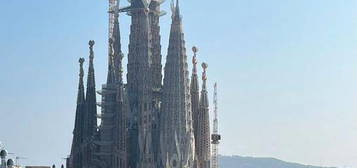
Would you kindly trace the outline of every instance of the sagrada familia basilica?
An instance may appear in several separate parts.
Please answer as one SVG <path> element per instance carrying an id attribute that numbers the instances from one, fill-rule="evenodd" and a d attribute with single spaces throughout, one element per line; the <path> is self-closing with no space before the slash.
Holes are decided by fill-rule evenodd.
<path id="1" fill-rule="evenodd" d="M 197 56 L 198 49 L 194 46 L 192 61 L 193 67 L 191 75 L 188 68 L 188 58 L 186 54 L 182 17 L 178 0 L 171 4 L 172 20 L 165 66 L 162 65 L 160 26 L 159 21 L 161 16 L 166 13 L 160 10 L 161 0 L 130 0 L 130 6 L 119 9 L 118 0 L 109 0 L 109 43 L 107 81 L 99 90 L 95 84 L 94 53 L 95 41 L 89 41 L 89 53 L 86 89 L 84 85 L 84 73 L 83 66 L 85 59 L 80 57 L 79 64 L 79 79 L 76 114 L 71 151 L 67 161 L 67 168 L 210 168 L 211 156 L 211 137 L 209 119 L 209 108 L 206 83 L 207 77 L 207 64 L 202 62 L 203 73 L 200 78 L 197 72 L 198 65 Z M 122 61 L 124 57 L 122 50 L 119 22 L 119 14 L 125 12 L 131 17 L 130 34 L 127 57 L 128 61 L 126 79 L 127 83 L 123 83 L 123 68 Z M 101 97 L 100 101 L 95 97 L 98 93 Z M 101 111 L 97 111 L 97 106 L 100 106 Z"/>

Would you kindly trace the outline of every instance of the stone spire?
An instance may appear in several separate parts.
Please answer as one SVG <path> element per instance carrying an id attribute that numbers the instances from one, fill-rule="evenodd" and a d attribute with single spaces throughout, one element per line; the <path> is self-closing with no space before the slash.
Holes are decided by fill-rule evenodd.
<path id="1" fill-rule="evenodd" d="M 162 66 L 161 62 L 162 58 L 161 51 L 161 44 L 160 27 L 159 22 L 160 24 L 160 17 L 165 14 L 165 12 L 160 10 L 160 6 L 163 1 L 159 0 L 152 0 L 149 6 L 149 11 L 150 9 L 149 16 L 150 28 L 151 40 L 152 64 L 151 66 L 153 78 L 153 87 L 156 89 L 160 89 L 162 84 Z"/>
<path id="2" fill-rule="evenodd" d="M 196 147 L 198 148 L 197 151 L 198 152 L 196 156 L 197 162 L 197 167 L 200 168 L 210 168 L 211 151 L 210 150 L 210 134 L 209 113 L 209 107 L 206 84 L 207 78 L 207 74 L 206 69 L 207 71 L 208 66 L 206 63 L 202 63 L 203 72 L 202 77 L 203 82 L 202 87 L 200 101 L 199 110 L 198 121 L 198 126 L 197 130 L 198 134 L 196 138 L 197 138 L 197 142 Z"/>
<path id="3" fill-rule="evenodd" d="M 152 63 L 151 61 L 152 88 L 153 92 L 152 105 L 153 103 L 152 118 L 152 138 L 153 145 L 152 143 L 153 149 L 154 159 L 157 164 L 161 164 L 160 151 L 160 120 L 159 122 L 160 114 L 160 106 L 162 91 L 162 64 L 161 43 L 160 28 L 160 24 L 159 26 L 161 16 L 165 15 L 165 11 L 161 11 L 160 7 L 164 0 L 151 0 L 149 7 L 149 18 L 150 28 L 151 48 L 152 58 L 151 56 Z M 161 165 L 157 165 L 157 167 L 164 167 Z"/>
<path id="4" fill-rule="evenodd" d="M 109 40 L 109 44 L 108 61 L 108 65 L 107 80 L 107 84 L 111 84 L 115 83 L 115 74 L 114 53 L 115 52 L 114 49 L 114 41 L 111 37 Z"/>
<path id="5" fill-rule="evenodd" d="M 79 82 L 77 100 L 77 104 L 75 122 L 74 138 L 76 142 L 75 143 L 75 144 L 79 144 L 82 143 L 83 139 L 83 124 L 85 112 L 85 101 L 84 84 L 83 79 L 84 75 L 83 64 L 85 60 L 84 58 L 80 58 L 79 61 L 80 65 Z"/>
<path id="6" fill-rule="evenodd" d="M 115 13 L 114 16 L 113 37 L 112 46 L 113 52 L 112 50 L 114 68 L 115 80 L 116 83 L 120 82 L 121 84 L 122 82 L 122 64 L 123 54 L 121 48 L 121 39 L 119 23 L 119 13 Z"/>
<path id="7" fill-rule="evenodd" d="M 154 158 L 152 137 L 153 119 L 153 89 L 152 84 L 153 84 L 151 72 L 152 56 L 151 36 L 149 16 L 149 4 L 148 0 L 130 0 L 131 5 L 130 10 L 128 13 L 131 17 L 128 60 L 127 71 L 128 71 L 127 78 L 127 84 L 128 98 L 130 110 L 128 129 L 129 135 L 128 145 L 129 163 L 129 167 L 134 168 L 141 168 L 140 165 L 144 157 L 148 166 L 144 168 L 151 168 L 150 165 L 156 165 Z"/>
<path id="8" fill-rule="evenodd" d="M 123 74 L 122 64 L 122 60 L 124 56 L 121 49 L 121 40 L 119 24 L 119 13 L 116 13 L 115 16 L 113 36 L 114 40 L 113 44 L 114 52 L 115 77 L 116 98 L 115 107 L 116 113 L 114 113 L 114 117 L 116 121 L 114 125 L 114 130 L 113 134 L 115 138 L 114 139 L 114 149 L 118 150 L 119 155 L 114 155 L 114 161 L 117 160 L 117 165 L 114 165 L 114 168 L 118 167 L 121 168 L 127 168 L 127 111 L 128 109 L 126 105 L 126 96 L 123 81 L 122 72 Z"/>
<path id="9" fill-rule="evenodd" d="M 89 167 L 93 162 L 93 154 L 94 152 L 93 143 L 97 134 L 97 110 L 96 93 L 95 78 L 94 65 L 93 60 L 94 62 L 94 56 L 93 47 L 95 43 L 95 42 L 91 40 L 88 44 L 89 44 L 89 48 L 90 52 L 89 57 L 89 65 L 88 70 L 86 94 L 85 103 L 85 113 L 83 117 L 84 122 L 83 123 L 83 141 L 81 145 L 81 153 L 82 167 Z"/>
<path id="10" fill-rule="evenodd" d="M 208 104 L 207 90 L 206 85 L 207 77 L 207 73 L 206 71 L 208 67 L 208 64 L 206 63 L 202 63 L 203 72 L 202 75 L 202 82 L 203 80 L 201 93 L 200 104 L 200 108 L 202 108 L 203 107 L 208 109 L 209 103 Z"/>
<path id="11" fill-rule="evenodd" d="M 197 47 L 193 47 L 192 49 L 194 53 L 194 55 L 192 59 L 193 69 L 192 68 L 191 84 L 190 88 L 191 100 L 192 112 L 193 122 L 193 126 L 195 141 L 195 146 L 196 144 L 195 151 L 196 158 L 197 160 L 197 155 L 199 152 L 197 146 L 199 144 L 197 136 L 199 135 L 198 128 L 199 122 L 198 124 L 199 118 L 199 85 L 197 71 L 197 55 L 198 49 Z"/>
<path id="12" fill-rule="evenodd" d="M 176 0 L 176 5 L 174 5 L 174 1 L 172 0 L 171 9 L 173 14 L 172 15 L 173 20 L 181 20 L 180 10 L 179 1 L 180 0 Z"/>
<path id="13" fill-rule="evenodd" d="M 80 104 L 84 104 L 85 102 L 84 84 L 83 79 L 84 75 L 83 64 L 85 60 L 84 58 L 80 58 L 79 60 L 80 66 L 79 81 L 78 91 L 77 100 L 77 107 Z"/>
<path id="14" fill-rule="evenodd" d="M 109 40 L 108 67 L 107 83 L 102 86 L 102 101 L 101 105 L 102 109 L 101 116 L 101 124 L 99 130 L 100 135 L 99 148 L 99 152 L 98 154 L 101 161 L 101 166 L 108 168 L 127 168 L 126 139 L 127 141 L 126 124 L 126 110 L 124 107 L 124 85 L 122 79 L 122 63 L 123 55 L 121 49 L 119 22 L 119 15 L 118 11 L 110 11 L 114 16 L 113 30 L 111 30 L 113 33 Z"/>
<path id="15" fill-rule="evenodd" d="M 184 36 L 182 25 L 182 20 L 179 14 L 179 5 L 177 0 L 176 6 L 172 5 L 173 12 L 168 51 L 165 67 L 163 91 L 161 119 L 161 153 L 163 160 L 163 166 L 169 159 L 170 167 L 193 167 L 194 153 L 194 139 L 192 121 L 191 103 L 189 81 L 189 76 L 186 52 Z M 174 140 L 176 136 L 177 140 Z M 179 148 L 176 148 L 177 144 Z"/>
<path id="16" fill-rule="evenodd" d="M 87 114 L 85 119 L 87 122 L 84 127 L 85 127 L 86 131 L 85 130 L 86 137 L 84 138 L 93 138 L 97 131 L 97 106 L 96 95 L 95 76 L 94 67 L 93 63 L 94 57 L 93 47 L 95 43 L 92 39 L 90 42 L 89 40 L 89 50 L 90 48 L 89 62 L 88 75 L 87 82 L 86 101 L 86 108 Z"/>
<path id="17" fill-rule="evenodd" d="M 83 131 L 82 133 L 83 127 L 83 123 L 84 119 L 83 117 L 85 113 L 85 101 L 84 84 L 83 80 L 84 74 L 83 68 L 84 58 L 80 58 L 79 61 L 80 65 L 79 82 L 78 88 L 77 103 L 75 119 L 75 124 L 73 134 L 73 138 L 72 142 L 71 153 L 69 159 L 69 164 L 73 167 L 81 167 L 82 163 L 82 161 L 80 155 L 80 147 L 83 141 Z"/>

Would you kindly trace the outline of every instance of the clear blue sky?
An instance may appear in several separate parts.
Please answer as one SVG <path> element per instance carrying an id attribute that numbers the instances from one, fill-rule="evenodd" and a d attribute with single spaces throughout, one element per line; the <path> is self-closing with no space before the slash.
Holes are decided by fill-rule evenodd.
<path id="1" fill-rule="evenodd" d="M 190 49 L 194 44 L 200 48 L 199 61 L 208 61 L 209 87 L 213 87 L 213 81 L 219 81 L 219 91 L 220 129 L 223 139 L 220 149 L 221 154 L 234 154 L 252 156 L 277 157 L 285 160 L 309 164 L 336 166 L 357 166 L 357 0 L 228 0 L 224 1 L 188 0 L 181 0 L 181 4 L 188 51 L 188 56 L 193 55 Z M 98 90 L 105 80 L 107 44 L 107 0 L 0 0 L 0 139 L 9 150 L 29 159 L 21 160 L 22 164 L 38 165 L 64 162 L 60 159 L 69 153 L 74 119 L 78 72 L 78 57 L 88 57 L 88 40 L 96 40 L 95 51 L 95 64 Z M 161 19 L 163 54 L 166 57 L 170 15 L 166 15 Z M 121 15 L 121 22 L 123 49 L 127 55 L 129 16 Z M 169 2 L 165 2 L 163 9 L 169 12 Z"/>

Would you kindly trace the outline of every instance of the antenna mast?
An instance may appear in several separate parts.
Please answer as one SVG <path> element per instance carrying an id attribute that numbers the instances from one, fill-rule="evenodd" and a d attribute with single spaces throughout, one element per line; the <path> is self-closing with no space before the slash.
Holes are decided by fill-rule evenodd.
<path id="1" fill-rule="evenodd" d="M 215 83 L 214 86 L 214 96 L 213 100 L 214 106 L 214 111 L 213 128 L 213 133 L 211 136 L 212 142 L 212 161 L 211 168 L 218 168 L 218 149 L 219 141 L 221 140 L 221 136 L 218 132 L 218 115 L 217 92 L 217 83 Z"/>

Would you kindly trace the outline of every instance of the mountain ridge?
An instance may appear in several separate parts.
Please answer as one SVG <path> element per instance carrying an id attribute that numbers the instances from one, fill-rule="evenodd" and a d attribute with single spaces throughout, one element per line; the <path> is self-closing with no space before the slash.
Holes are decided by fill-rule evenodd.
<path id="1" fill-rule="evenodd" d="M 338 168 L 336 167 L 325 167 L 309 165 L 300 164 L 300 163 L 289 162 L 274 158 L 270 157 L 260 157 L 240 156 L 236 155 L 228 156 L 220 155 L 219 158 L 220 163 L 220 168 Z"/>

